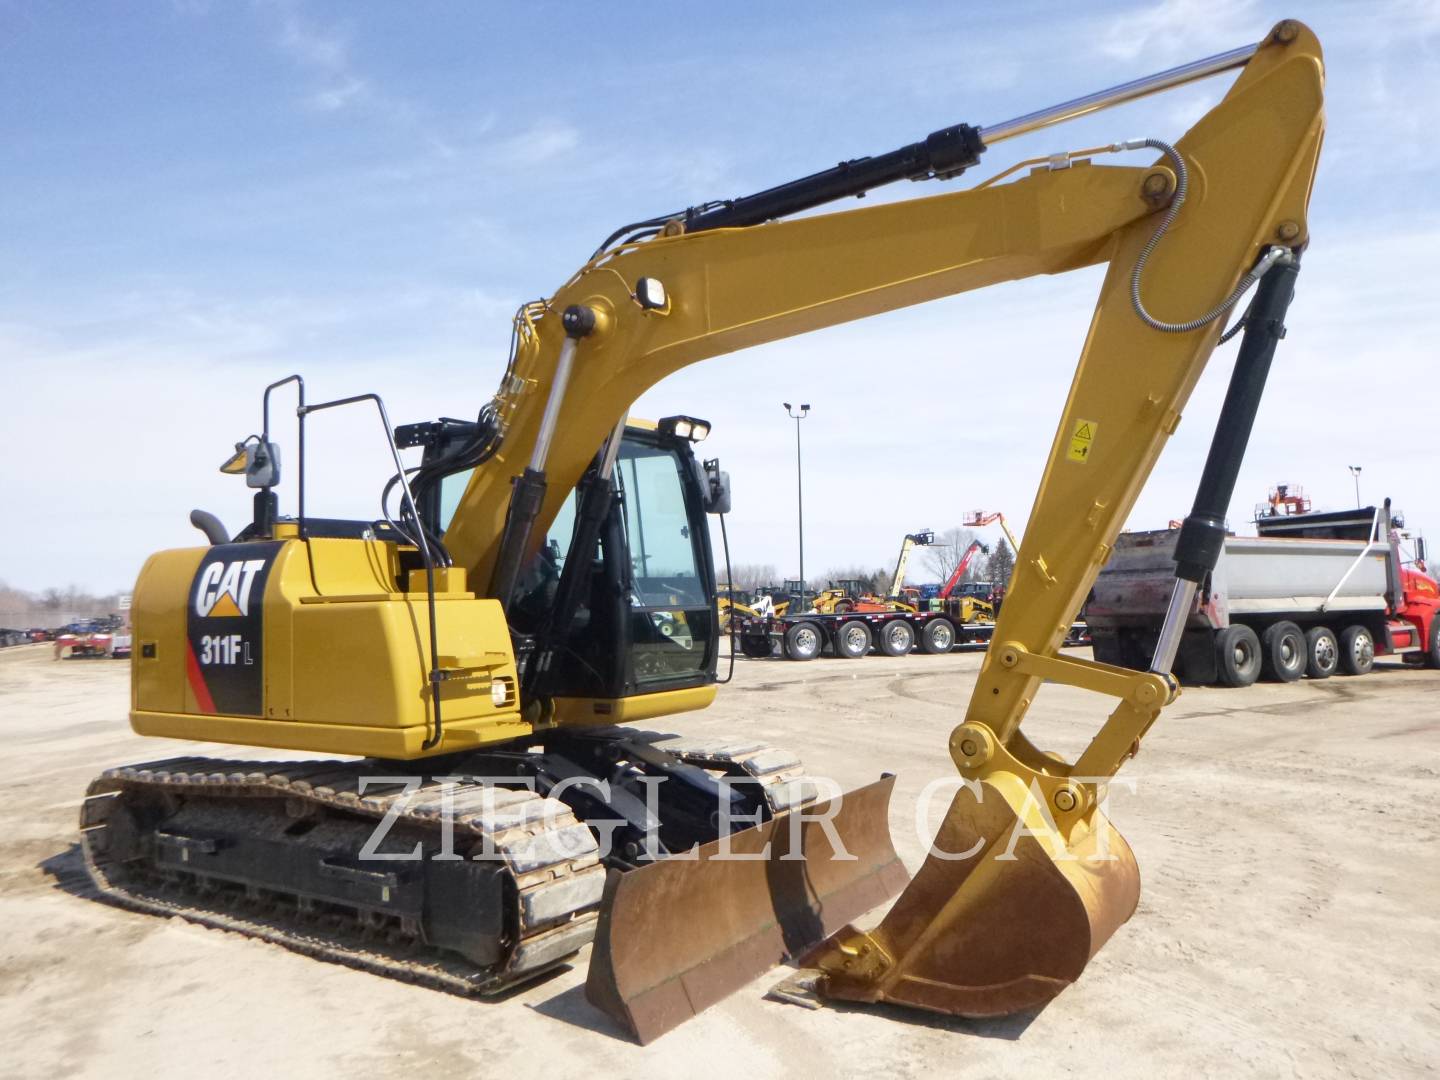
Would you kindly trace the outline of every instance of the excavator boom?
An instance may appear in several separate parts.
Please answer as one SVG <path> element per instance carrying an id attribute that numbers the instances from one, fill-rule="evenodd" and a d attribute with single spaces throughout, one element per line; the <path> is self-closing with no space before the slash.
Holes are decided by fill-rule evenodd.
<path id="1" fill-rule="evenodd" d="M 982 1016 L 1041 1006 L 1061 991 L 1136 908 L 1140 880 L 1132 853 L 1102 811 L 1105 785 L 1179 689 L 1160 656 L 1154 672 L 1137 673 L 1058 654 L 1060 645 L 1219 338 L 1224 314 L 1269 269 L 1257 297 L 1280 326 L 1299 250 L 1308 242 L 1306 214 L 1323 132 L 1323 69 L 1318 41 L 1299 23 L 1285 21 L 1256 48 L 1226 55 L 1244 68 L 1224 98 L 1174 145 L 1146 139 L 1112 148 L 1157 148 L 1161 156 L 1146 168 L 1105 167 L 1087 158 L 1051 157 L 1023 179 L 917 200 L 747 228 L 663 235 L 607 254 L 581 271 L 553 301 L 618 313 L 588 370 L 605 374 L 574 393 L 589 406 L 611 394 L 615 412 L 654 380 L 701 357 L 1017 277 L 1108 263 L 1107 274 L 1049 456 L 1008 596 L 966 716 L 950 738 L 950 754 L 964 781 L 919 874 L 876 929 L 841 931 L 818 959 L 820 990 L 831 997 L 903 1003 L 928 1010 Z M 1041 752 L 1019 730 L 1025 712 L 1045 680 L 1085 688 L 1117 701 L 1086 751 L 1072 763 Z M 1224 417 L 1212 457 L 1232 485 L 1243 443 Z M 466 497 L 477 519 L 498 502 L 500 478 L 477 477 Z M 669 313 L 636 312 L 633 297 L 656 278 L 665 284 Z M 556 331 L 542 319 L 528 363 L 544 371 Z M 634 949 L 661 956 L 666 946 L 649 940 L 605 943 L 612 957 Z M 570 418 L 596 440 L 608 413 Z M 512 402 L 518 433 L 539 402 Z M 1241 355 L 1274 349 L 1249 332 Z M 614 1003 L 613 986 L 595 1000 Z"/>

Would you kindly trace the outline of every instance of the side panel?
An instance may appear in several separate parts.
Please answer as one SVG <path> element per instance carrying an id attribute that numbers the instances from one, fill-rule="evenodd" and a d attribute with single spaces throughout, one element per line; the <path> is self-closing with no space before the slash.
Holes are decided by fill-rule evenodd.
<path id="1" fill-rule="evenodd" d="M 392 546 L 376 541 L 323 539 L 245 543 L 158 553 L 148 561 L 135 590 L 135 651 L 131 722 L 139 734 L 358 755 L 409 758 L 456 751 L 530 734 L 534 728 L 520 718 L 509 633 L 499 604 L 459 590 L 438 594 L 435 607 L 440 666 L 452 674 L 439 686 L 444 739 L 432 748 L 421 745 L 435 732 L 429 680 L 429 608 L 425 594 L 393 592 L 397 571 Z"/>
<path id="2" fill-rule="evenodd" d="M 1228 537 L 1212 578 L 1210 595 L 1203 598 L 1204 609 L 1192 616 L 1191 625 L 1227 626 L 1233 616 L 1319 614 L 1331 592 L 1338 589 L 1326 612 L 1382 612 L 1385 608 L 1385 549 L 1377 548 L 1361 559 L 1364 543 L 1353 541 Z M 1122 534 L 1086 605 L 1086 619 L 1095 627 L 1158 626 L 1164 615 L 1174 578 L 1173 555 L 1178 531 L 1172 530 Z"/>
<path id="3" fill-rule="evenodd" d="M 217 545 L 206 550 L 196 571 L 186 605 L 186 675 L 200 712 L 259 717 L 265 713 L 265 620 L 263 616 L 265 589 L 273 563 L 284 544 L 278 542 Z"/>
<path id="4" fill-rule="evenodd" d="M 133 648 L 131 660 L 131 709 L 179 713 L 196 711 L 197 706 L 189 689 L 186 672 L 188 595 L 198 567 L 209 548 L 190 548 L 159 552 L 147 559 L 134 587 L 131 612 Z"/>
<path id="5" fill-rule="evenodd" d="M 1319 612 L 1331 592 L 1339 589 L 1326 611 L 1385 611 L 1386 571 L 1385 549 L 1378 547 L 1361 559 L 1365 545 L 1359 541 L 1295 540 L 1235 537 L 1226 540 L 1223 554 L 1230 609 L 1233 615 L 1273 612 Z"/>

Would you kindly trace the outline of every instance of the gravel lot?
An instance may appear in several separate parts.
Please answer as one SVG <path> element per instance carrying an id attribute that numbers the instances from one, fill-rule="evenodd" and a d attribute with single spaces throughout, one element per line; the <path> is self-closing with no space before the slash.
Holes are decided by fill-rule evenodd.
<path id="1" fill-rule="evenodd" d="M 43 644 L 0 651 L 0 735 L 5 743 L 0 873 L 0 1027 L 7 1077 L 327 1076 L 362 1068 L 367 1076 L 677 1075 L 713 1067 L 747 1076 L 1294 1075 L 1402 1076 L 1440 1069 L 1440 832 L 1431 803 L 1440 791 L 1440 673 L 1382 664 L 1371 676 L 1240 690 L 1188 689 L 1151 732 L 1141 755 L 1123 770 L 1137 790 L 1112 796 L 1113 819 L 1134 847 L 1144 882 L 1140 908 L 1074 985 L 1038 1016 L 979 1023 L 886 1009 L 832 1008 L 814 1012 L 762 999 L 776 972 L 643 1050 L 623 1040 L 582 998 L 584 963 L 498 1002 L 473 1002 L 299 956 L 262 942 L 108 907 L 87 892 L 75 847 L 77 807 L 89 778 L 108 766 L 184 753 L 236 754 L 236 749 L 139 739 L 127 729 L 128 664 L 112 661 L 54 661 Z M 811 769 L 853 787 L 888 769 L 900 774 L 890 820 L 897 847 L 913 871 L 929 837 L 918 835 L 915 803 L 927 781 L 953 772 L 944 746 L 979 671 L 979 654 L 889 659 L 737 662 L 735 678 L 708 712 L 675 718 L 673 730 L 751 736 L 800 750 Z M 1040 746 L 1074 754 L 1107 711 L 1103 700 L 1053 685 L 1041 692 L 1026 729 Z"/>

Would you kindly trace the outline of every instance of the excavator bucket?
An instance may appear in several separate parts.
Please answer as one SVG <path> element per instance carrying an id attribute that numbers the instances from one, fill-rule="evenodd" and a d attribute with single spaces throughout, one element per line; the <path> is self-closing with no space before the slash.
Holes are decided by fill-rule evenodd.
<path id="1" fill-rule="evenodd" d="M 895 896 L 909 877 L 891 845 L 887 810 L 895 778 L 887 777 L 835 799 L 783 815 L 761 825 L 636 870 L 610 873 L 601 908 L 586 987 L 587 998 L 645 1044 L 718 1001 L 781 962 L 809 951 L 849 921 Z"/>
<path id="2" fill-rule="evenodd" d="M 1137 908 L 1140 874 L 1130 847 L 1098 809 L 1057 826 L 1014 775 L 990 778 L 973 788 L 962 788 L 954 799 L 925 864 L 877 928 L 866 933 L 849 926 L 829 941 L 816 962 L 822 974 L 815 987 L 825 997 L 866 1002 L 887 1002 L 967 1017 L 991 1017 L 1040 1008 L 1078 978 L 1088 961 Z"/>

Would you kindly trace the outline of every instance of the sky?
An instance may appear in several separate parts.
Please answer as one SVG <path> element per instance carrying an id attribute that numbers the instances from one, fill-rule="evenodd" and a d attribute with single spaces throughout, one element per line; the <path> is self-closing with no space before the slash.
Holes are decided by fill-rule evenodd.
<path id="1" fill-rule="evenodd" d="M 1326 47 L 1328 132 L 1310 215 L 1312 244 L 1229 517 L 1240 532 L 1275 482 L 1302 484 L 1320 509 L 1354 505 L 1353 464 L 1366 503 L 1391 495 L 1413 526 L 1440 538 L 1439 380 L 1439 144 L 1433 136 L 1440 85 L 1440 0 L 1356 4 L 1204 0 L 1101 4 L 741 4 L 631 3 L 600 19 L 578 5 L 182 0 L 74 5 L 0 0 L 0 436 L 0 487 L 9 527 L 0 531 L 0 581 L 22 588 L 128 589 L 149 551 L 202 542 L 186 520 L 191 507 L 210 508 L 236 531 L 249 515 L 249 492 L 216 470 L 234 442 L 257 429 L 263 385 L 298 370 L 315 398 L 378 391 L 396 422 L 473 413 L 496 389 L 517 304 L 553 293 L 615 226 L 673 208 L 755 191 L 853 157 L 888 151 L 957 121 L 986 125 L 1262 37 L 1280 17 L 1303 16 Z M 716 359 L 671 376 L 636 403 L 635 415 L 699 414 L 715 426 L 705 450 L 732 473 L 731 558 L 796 573 L 794 430 L 781 402 L 812 404 L 804 424 L 805 570 L 892 563 L 905 532 L 956 527 L 967 509 L 1001 510 L 1023 530 L 1092 310 L 1101 269 L 988 289 Z M 373 414 L 317 415 L 310 428 L 310 511 L 375 518 L 388 455 Z M 993 147 L 961 186 L 1025 157 L 1146 134 L 1174 140 L 1225 91 L 1227 76 Z M 1128 523 L 1152 529 L 1188 512 L 1234 351 L 1217 353 Z M 872 199 L 908 198 L 944 189 L 901 184 Z"/>

